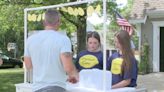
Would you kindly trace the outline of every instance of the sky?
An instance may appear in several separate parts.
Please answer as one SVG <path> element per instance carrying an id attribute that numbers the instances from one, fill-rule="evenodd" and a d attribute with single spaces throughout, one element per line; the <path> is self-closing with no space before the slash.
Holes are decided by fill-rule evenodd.
<path id="1" fill-rule="evenodd" d="M 103 22 L 103 17 L 100 18 L 97 14 L 93 13 L 92 16 L 87 18 L 87 19 L 90 23 L 94 25 L 99 24 Z M 123 8 L 127 3 L 127 0 L 116 0 L 116 4 L 117 3 L 119 8 Z M 92 26 L 89 26 L 88 28 L 89 30 L 93 30 Z M 111 21 L 106 21 L 109 22 Z"/>
<path id="2" fill-rule="evenodd" d="M 116 1 L 120 8 L 124 7 L 127 3 L 127 0 L 116 0 Z"/>

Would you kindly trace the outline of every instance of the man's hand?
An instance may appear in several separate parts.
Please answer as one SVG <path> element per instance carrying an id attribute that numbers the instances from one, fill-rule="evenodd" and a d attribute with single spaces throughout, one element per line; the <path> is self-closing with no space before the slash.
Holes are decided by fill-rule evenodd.
<path id="1" fill-rule="evenodd" d="M 66 53 L 62 53 L 60 57 L 61 59 L 61 61 L 63 65 L 63 67 L 66 72 L 68 76 L 67 82 L 68 81 L 72 83 L 77 83 L 79 80 L 79 75 L 77 71 L 75 66 L 74 65 L 72 61 L 72 53 L 68 52 L 64 52 Z"/>
<path id="2" fill-rule="evenodd" d="M 70 81 L 69 82 L 74 84 L 75 83 L 79 82 L 79 74 L 77 72 L 76 75 L 70 75 L 68 76 L 68 80 L 66 81 Z"/>

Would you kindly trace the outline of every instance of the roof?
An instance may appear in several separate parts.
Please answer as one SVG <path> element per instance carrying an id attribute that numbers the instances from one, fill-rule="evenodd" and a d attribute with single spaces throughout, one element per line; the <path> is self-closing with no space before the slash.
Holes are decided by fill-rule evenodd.
<path id="1" fill-rule="evenodd" d="M 164 0 L 134 0 L 133 4 L 134 2 L 130 16 L 130 18 L 131 20 L 136 19 L 134 20 L 139 19 L 144 19 L 147 12 L 149 12 L 153 11 L 151 12 L 156 11 L 162 11 L 160 10 L 164 11 Z"/>

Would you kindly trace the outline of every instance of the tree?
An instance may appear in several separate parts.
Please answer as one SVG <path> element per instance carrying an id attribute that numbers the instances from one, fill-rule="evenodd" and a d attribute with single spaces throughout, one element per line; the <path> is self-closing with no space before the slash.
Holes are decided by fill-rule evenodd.
<path id="1" fill-rule="evenodd" d="M 1 25 L 0 31 L 1 29 L 0 34 L 2 39 L 0 39 L 0 43 L 4 44 L 2 46 L 1 44 L 1 49 L 5 50 L 6 47 L 8 42 L 15 42 L 19 45 L 18 48 L 18 49 L 22 51 L 19 54 L 19 56 L 23 54 L 23 15 L 23 9 L 27 7 L 34 7 L 43 6 L 52 5 L 69 2 L 73 2 L 77 0 L 1 0 L 0 3 L 1 7 L 0 12 L 2 12 L 4 13 L 0 15 L 0 27 Z M 64 24 L 65 25 L 61 27 L 64 28 L 68 28 L 69 31 L 66 31 L 70 34 L 72 31 L 69 30 L 73 30 L 77 31 L 77 38 L 78 44 L 77 42 L 78 48 L 77 54 L 80 51 L 85 49 L 86 39 L 86 23 L 87 11 L 88 4 L 81 4 L 83 5 L 78 5 L 70 6 L 74 8 L 74 9 L 77 8 L 81 7 L 84 11 L 84 15 L 79 15 L 77 16 L 71 15 L 65 12 L 61 11 L 60 11 L 63 17 L 62 19 Z M 111 2 L 111 1 L 107 3 L 109 14 L 113 14 L 110 12 L 112 12 L 111 9 L 116 7 L 116 6 L 115 2 Z M 94 7 L 98 4 L 101 4 L 102 2 L 102 0 L 92 4 L 93 8 Z M 35 21 L 37 22 L 32 22 L 30 23 L 35 23 L 36 25 L 40 25 L 43 23 Z M 35 26 L 29 26 L 28 29 L 31 30 L 35 28 Z M 40 27 L 35 29 L 41 29 L 41 26 L 38 26 Z M 110 16 L 111 18 L 111 15 Z"/>
<path id="2" fill-rule="evenodd" d="M 86 45 L 86 24 L 87 12 L 87 8 L 89 5 L 87 4 L 82 4 L 80 5 L 76 6 L 78 5 L 71 6 L 74 10 L 80 7 L 80 9 L 81 7 L 84 11 L 83 10 L 84 14 L 75 16 L 72 14 L 72 15 L 65 12 L 61 11 L 60 12 L 64 18 L 76 27 L 77 35 L 77 53 L 81 52 L 80 51 L 85 49 Z M 109 1 L 107 3 L 108 8 L 107 6 L 108 10 L 107 8 L 109 14 L 111 14 L 108 17 L 112 18 L 114 14 L 113 13 L 112 9 L 115 8 L 117 7 L 115 6 L 117 6 L 115 2 Z M 45 5 L 55 4 L 59 3 L 63 3 L 68 1 L 70 2 L 74 2 L 78 0 L 64 0 L 57 2 L 55 1 L 45 2 L 47 0 L 39 0 L 39 3 L 41 3 Z M 95 8 L 97 4 L 101 4 L 102 5 L 102 1 L 97 1 L 96 3 L 90 4 L 91 5 Z M 70 7 L 65 7 L 68 8 Z M 102 6 L 100 7 L 102 8 Z M 100 12 L 102 12 L 101 10 Z M 100 16 L 102 16 L 101 14 Z M 71 11 L 71 8 L 70 9 Z"/>
<path id="3" fill-rule="evenodd" d="M 126 6 L 122 9 L 120 10 L 122 14 L 125 18 L 129 18 L 130 14 L 129 12 L 131 12 L 133 3 L 134 0 L 127 0 L 128 2 Z"/>
<path id="4" fill-rule="evenodd" d="M 23 21 L 20 20 L 23 20 L 23 12 L 22 10 L 24 7 L 20 5 L 2 5 L 4 6 L 0 6 L 0 12 L 2 12 L 0 16 L 0 22 L 1 20 L 0 24 L 1 28 L 0 26 L 0 45 L 1 43 L 0 47 L 1 49 L 4 53 L 8 53 L 7 50 L 7 46 L 8 42 L 13 42 L 17 43 L 18 47 L 19 50 L 22 51 L 23 49 Z M 21 55 L 23 52 L 19 52 L 18 55 Z"/>

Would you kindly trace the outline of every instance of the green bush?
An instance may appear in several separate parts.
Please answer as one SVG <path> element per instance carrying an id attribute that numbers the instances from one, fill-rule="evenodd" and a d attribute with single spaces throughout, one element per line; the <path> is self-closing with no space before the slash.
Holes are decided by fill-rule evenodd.
<path id="1" fill-rule="evenodd" d="M 144 43 L 141 49 L 141 60 L 139 64 L 139 72 L 142 74 L 146 74 L 150 72 L 150 69 L 149 64 L 150 66 L 149 61 L 149 55 L 150 51 L 149 53 L 150 49 L 149 44 L 148 43 Z"/>

